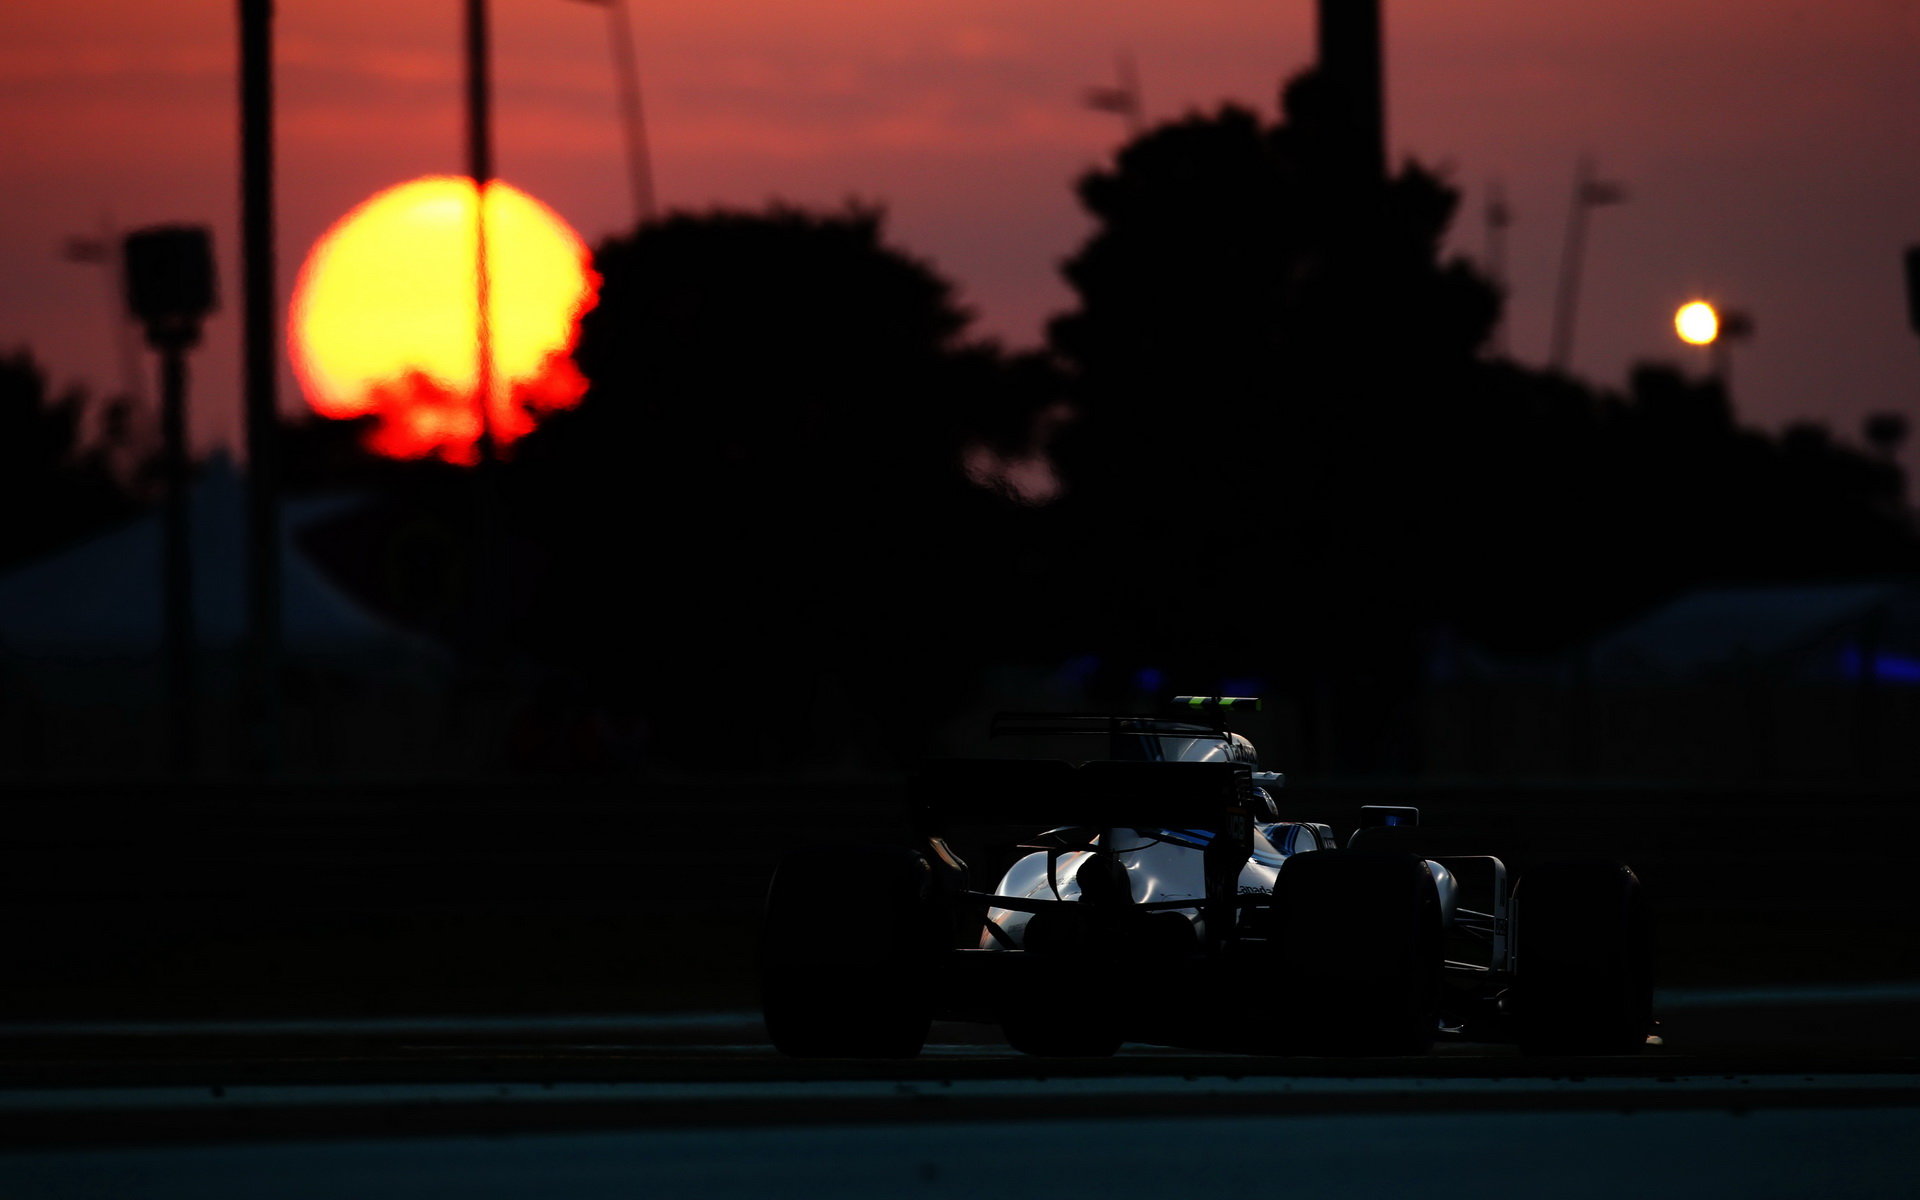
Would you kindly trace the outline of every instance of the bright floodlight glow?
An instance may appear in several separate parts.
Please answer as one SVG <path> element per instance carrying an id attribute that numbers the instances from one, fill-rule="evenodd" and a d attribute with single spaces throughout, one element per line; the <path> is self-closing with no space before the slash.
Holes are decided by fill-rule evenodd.
<path id="1" fill-rule="evenodd" d="M 1694 301 L 1683 305 L 1676 313 L 1674 322 L 1678 337 L 1690 344 L 1703 346 L 1712 344 L 1720 334 L 1720 320 L 1714 308 L 1705 301 Z"/>

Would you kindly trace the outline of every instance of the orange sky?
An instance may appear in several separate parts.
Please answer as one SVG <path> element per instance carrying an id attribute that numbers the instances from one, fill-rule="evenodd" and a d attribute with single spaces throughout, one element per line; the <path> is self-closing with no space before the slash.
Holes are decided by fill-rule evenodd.
<path id="1" fill-rule="evenodd" d="M 1908 0 L 1740 3 L 1735 0 L 1629 0 L 1579 7 L 1524 0 L 1385 0 L 1392 152 L 1450 166 L 1468 196 L 1455 247 L 1480 254 L 1486 184 L 1502 179 L 1519 220 L 1510 235 L 1512 349 L 1523 361 L 1543 360 L 1571 170 L 1586 151 L 1632 200 L 1594 214 L 1575 368 L 1600 382 L 1619 383 L 1633 360 L 1655 356 L 1700 364 L 1672 339 L 1671 312 L 1694 292 L 1713 292 L 1752 311 L 1758 334 L 1736 357 L 1737 404 L 1750 422 L 1819 417 L 1852 438 L 1864 412 L 1912 407 L 1920 394 L 1920 344 L 1906 327 L 1897 256 L 1920 237 L 1920 5 Z M 1119 121 L 1079 106 L 1081 88 L 1110 79 L 1115 51 L 1132 48 L 1156 118 L 1230 99 L 1262 106 L 1312 54 L 1312 3 L 1241 0 L 915 0 L 717 0 L 694 6 L 633 1 L 660 194 L 667 206 L 752 205 L 773 197 L 828 206 L 852 194 L 889 204 L 894 238 L 955 278 L 989 330 L 1023 344 L 1069 299 L 1054 269 L 1087 232 L 1069 185 L 1113 148 Z M 104 272 L 59 260 L 61 243 L 110 216 L 123 227 L 183 219 L 213 223 L 232 301 L 236 222 L 233 3 L 10 0 L 0 13 L 0 347 L 31 346 L 63 381 L 118 384 Z M 376 190 L 411 176 L 461 169 L 459 3 L 278 0 L 281 282 L 289 292 L 303 252 L 331 221 Z M 566 0 L 495 0 L 499 172 L 559 211 L 592 242 L 630 219 L 602 9 Z M 238 325 L 230 308 L 213 322 L 196 364 L 196 440 L 234 440 Z"/>

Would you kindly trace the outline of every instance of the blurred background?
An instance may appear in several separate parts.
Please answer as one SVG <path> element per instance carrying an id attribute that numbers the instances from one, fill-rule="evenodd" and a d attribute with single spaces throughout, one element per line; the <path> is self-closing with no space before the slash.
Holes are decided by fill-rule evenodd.
<path id="1" fill-rule="evenodd" d="M 1908 481 L 1915 345 L 1901 275 L 1920 179 L 1902 132 L 1920 17 L 1903 5 L 1754 11 L 1708 0 L 1547 17 L 1521 4 L 1225 3 L 1176 19 L 1154 4 L 711 9 L 497 0 L 490 6 L 286 6 L 252 78 L 230 13 L 16 5 L 0 18 L 7 221 L 0 233 L 0 480 L 17 518 L 0 529 L 0 774 L 7 792 L 10 1012 L 605 1007 L 743 1003 L 758 889 L 786 847 L 901 832 L 907 773 L 927 754 L 981 754 L 994 710 L 1148 711 L 1174 692 L 1263 696 L 1249 732 L 1304 819 L 1344 822 L 1385 795 L 1516 856 L 1589 848 L 1630 857 L 1666 907 L 1669 968 L 1696 980 L 1910 978 L 1919 968 L 1895 847 L 1910 844 L 1920 751 L 1920 551 Z M 141 267 L 144 233 L 201 229 L 205 258 Z M 458 185 L 416 204 L 393 190 L 413 179 Z M 1714 304 L 1716 328 L 1674 323 L 1687 301 Z"/>

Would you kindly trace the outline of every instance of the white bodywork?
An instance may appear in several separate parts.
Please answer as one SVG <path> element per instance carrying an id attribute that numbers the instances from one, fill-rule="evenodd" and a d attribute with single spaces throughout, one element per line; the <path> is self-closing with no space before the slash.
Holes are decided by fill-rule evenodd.
<path id="1" fill-rule="evenodd" d="M 1193 899 L 1196 908 L 1184 911 L 1204 934 L 1198 906 L 1205 896 L 1202 837 L 1179 831 L 1120 829 L 1101 834 L 1101 845 L 1113 849 L 1125 871 L 1135 903 Z M 1079 869 L 1093 857 L 1088 851 L 1059 852 L 1050 883 L 1046 852 L 1033 852 L 1017 860 L 1001 880 L 995 894 L 1033 899 L 1074 901 L 1080 899 Z M 1321 849 L 1319 827 L 1304 824 L 1276 823 L 1256 827 L 1252 857 L 1240 873 L 1240 894 L 1271 894 L 1280 865 L 1289 854 Z M 1029 913 L 993 908 L 987 915 L 1016 946 L 1021 942 Z M 998 948 L 1003 944 L 990 934 L 983 934 L 982 949 Z"/>
<path id="2" fill-rule="evenodd" d="M 1113 853 L 1125 872 L 1134 904 L 1192 899 L 1194 909 L 1175 909 L 1187 915 L 1203 938 L 1206 933 L 1199 906 L 1205 897 L 1204 848 L 1211 835 L 1196 831 L 1121 828 L 1109 830 L 1053 831 L 1081 844 L 1092 842 Z M 1239 875 L 1239 895 L 1270 895 L 1284 862 L 1293 855 L 1334 847 L 1330 827 L 1307 823 L 1275 822 L 1255 825 L 1251 856 Z M 1072 901 L 1082 898 L 1078 873 L 1095 855 L 1086 850 L 1036 851 L 1016 860 L 999 882 L 994 894 L 1025 899 Z M 1161 761 L 1221 762 L 1230 761 L 1259 766 L 1252 743 L 1237 733 L 1224 741 L 1217 737 L 1155 737 Z M 980 949 L 1020 948 L 1030 913 L 991 907 L 987 918 L 1002 936 L 983 930 Z M 1457 883 L 1446 867 L 1430 860 L 1426 862 L 1438 889 L 1443 924 L 1451 922 L 1456 903 Z"/>

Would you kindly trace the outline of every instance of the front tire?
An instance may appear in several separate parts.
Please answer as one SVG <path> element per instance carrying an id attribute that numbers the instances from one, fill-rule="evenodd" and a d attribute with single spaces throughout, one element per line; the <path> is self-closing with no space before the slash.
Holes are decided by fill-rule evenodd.
<path id="1" fill-rule="evenodd" d="M 1437 1031 L 1442 957 L 1439 903 L 1436 886 L 1424 862 L 1413 855 L 1350 850 L 1328 850 L 1289 858 L 1277 877 L 1275 895 L 1283 1027 L 1278 1040 L 1282 1052 L 1328 1055 L 1420 1055 L 1430 1051 Z"/>
<path id="2" fill-rule="evenodd" d="M 1640 1052 L 1652 1024 L 1652 963 L 1650 921 L 1639 880 L 1627 865 L 1613 860 L 1575 860 L 1544 864 L 1523 874 L 1514 891 L 1516 947 L 1515 982 L 1511 999 L 1520 1049 L 1526 1055 L 1614 1055 Z"/>
<path id="3" fill-rule="evenodd" d="M 770 1041 L 781 1053 L 796 1057 L 911 1058 L 921 1053 L 931 1022 L 933 978 L 940 954 L 946 949 L 946 925 L 935 897 L 931 867 L 922 854 L 899 846 L 846 846 L 789 855 L 776 869 L 767 894 L 759 957 L 762 1009 Z"/>

